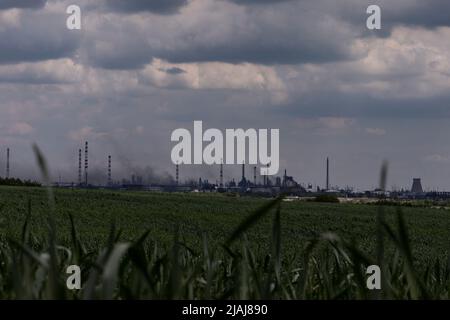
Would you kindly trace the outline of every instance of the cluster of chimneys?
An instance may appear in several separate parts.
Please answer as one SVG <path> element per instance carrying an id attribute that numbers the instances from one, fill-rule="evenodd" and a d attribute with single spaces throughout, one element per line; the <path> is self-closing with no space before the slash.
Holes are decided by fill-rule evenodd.
<path id="1" fill-rule="evenodd" d="M 85 142 L 84 155 L 84 173 L 82 170 L 82 151 L 81 147 L 78 151 L 78 183 L 81 187 L 81 185 L 88 186 L 89 184 L 88 178 L 89 160 L 89 150 L 88 141 Z M 110 186 L 112 185 L 112 159 L 111 155 L 108 155 L 107 185 Z"/>
<path id="2" fill-rule="evenodd" d="M 78 151 L 78 183 L 81 187 L 81 185 L 88 186 L 89 152 L 88 140 L 87 142 L 86 140 L 84 150 L 84 171 L 83 173 L 82 158 L 82 150 L 81 147 Z M 112 159 L 111 155 L 108 155 L 108 159 L 107 180 L 107 185 L 110 186 L 112 185 Z M 10 177 L 10 148 L 7 148 L 6 155 L 6 173 L 5 177 L 8 178 Z M 326 160 L 326 190 L 329 190 L 329 157 Z M 223 178 L 223 165 L 221 162 L 220 169 L 220 187 L 223 187 L 224 183 Z M 176 184 L 179 185 L 179 166 L 177 163 L 176 168 Z M 242 168 L 242 174 L 243 180 L 245 177 L 245 166 L 243 163 Z M 254 167 L 254 181 L 256 185 L 256 167 Z"/>
<path id="3" fill-rule="evenodd" d="M 86 140 L 85 145 L 84 156 L 84 178 L 83 180 L 82 167 L 82 149 L 79 149 L 78 156 L 78 184 L 87 186 L 88 184 L 88 143 Z"/>

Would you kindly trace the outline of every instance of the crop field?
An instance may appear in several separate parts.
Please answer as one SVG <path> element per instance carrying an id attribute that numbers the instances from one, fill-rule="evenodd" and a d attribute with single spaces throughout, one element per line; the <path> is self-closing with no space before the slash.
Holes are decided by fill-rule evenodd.
<path id="1" fill-rule="evenodd" d="M 197 193 L 181 194 L 96 190 L 54 189 L 54 206 L 50 205 L 46 188 L 0 187 L 0 258 L 2 262 L 0 272 L 0 296 L 6 298 L 22 297 L 31 298 L 259 298 L 299 299 L 304 298 L 371 298 L 377 295 L 364 289 L 358 274 L 364 275 L 364 267 L 376 260 L 386 266 L 388 289 L 382 291 L 386 298 L 448 298 L 449 279 L 448 262 L 450 243 L 450 211 L 443 209 L 347 204 L 332 204 L 298 201 L 289 201 Z M 79 264 L 86 271 L 83 277 L 83 289 L 79 292 L 64 292 L 64 267 L 70 264 Z M 116 264 L 113 280 L 105 278 L 103 268 Z M 15 270 L 23 270 L 28 278 L 20 281 L 16 279 Z M 108 279 L 115 285 L 104 285 Z M 93 263 L 100 269 L 93 271 Z M 174 277 L 179 285 L 174 287 Z"/>

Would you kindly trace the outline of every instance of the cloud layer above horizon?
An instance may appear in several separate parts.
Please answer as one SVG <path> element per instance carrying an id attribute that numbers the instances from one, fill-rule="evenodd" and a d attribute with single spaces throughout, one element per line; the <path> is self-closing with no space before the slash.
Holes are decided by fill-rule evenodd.
<path id="1" fill-rule="evenodd" d="M 91 141 L 93 176 L 100 182 L 105 179 L 105 158 L 110 153 L 116 161 L 116 178 L 126 177 L 134 172 L 172 172 L 170 132 L 179 127 L 191 128 L 193 120 L 202 120 L 208 127 L 227 128 L 281 128 L 281 164 L 302 183 L 324 184 L 323 159 L 327 156 L 333 158 L 333 183 L 364 188 L 376 187 L 379 166 L 384 158 L 391 162 L 391 184 L 408 188 L 413 176 L 422 176 L 425 186 L 450 189 L 450 171 L 446 172 L 450 156 L 450 145 L 446 145 L 450 112 L 450 2 L 442 0 L 421 0 L 375 1 L 343 0 L 338 2 L 295 0 L 132 0 L 68 1 L 64 0 L 6 1 L 0 3 L 0 173 L 4 165 L 3 152 L 7 146 L 12 148 L 18 177 L 37 176 L 33 164 L 30 145 L 32 141 L 38 142 L 46 153 L 54 172 L 68 181 L 76 180 L 77 151 L 85 139 Z M 381 5 L 383 29 L 379 32 L 366 30 L 366 9 L 369 4 Z M 66 7 L 76 3 L 82 8 L 82 31 L 66 30 Z M 185 178 L 203 176 L 216 180 L 217 174 L 215 167 L 189 167 L 184 170 Z M 229 178 L 240 169 L 229 167 Z"/>

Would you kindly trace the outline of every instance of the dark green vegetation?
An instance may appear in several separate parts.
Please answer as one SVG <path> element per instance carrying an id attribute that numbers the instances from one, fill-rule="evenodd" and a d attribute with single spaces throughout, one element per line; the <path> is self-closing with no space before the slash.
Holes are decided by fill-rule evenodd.
<path id="1" fill-rule="evenodd" d="M 315 197 L 314 201 L 318 202 L 327 203 L 338 203 L 340 202 L 337 196 L 333 195 L 323 194 L 324 195 L 320 195 L 316 197 Z"/>
<path id="2" fill-rule="evenodd" d="M 4 178 L 0 177 L 0 186 L 12 186 L 31 187 L 38 187 L 42 185 L 40 183 L 29 180 L 23 180 L 16 178 Z"/>
<path id="3" fill-rule="evenodd" d="M 120 192 L 85 190 L 54 190 L 54 208 L 50 205 L 45 188 L 22 188 L 0 187 L 0 298 L 244 298 L 320 299 L 343 298 L 449 298 L 450 289 L 448 260 L 450 241 L 450 212 L 442 209 L 397 207 L 271 200 L 208 194 L 162 194 L 139 192 Z M 375 262 L 382 266 L 384 280 L 382 293 L 366 290 L 365 268 Z M 69 292 L 65 287 L 65 268 L 72 264 L 79 264 L 83 271 L 83 290 Z"/>

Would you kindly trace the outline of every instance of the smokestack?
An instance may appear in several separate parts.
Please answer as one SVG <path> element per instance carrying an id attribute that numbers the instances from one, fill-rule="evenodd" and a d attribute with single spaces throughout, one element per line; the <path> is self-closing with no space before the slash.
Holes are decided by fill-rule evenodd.
<path id="1" fill-rule="evenodd" d="M 111 167 L 111 155 L 109 155 L 108 158 L 108 178 L 107 185 L 110 186 L 112 185 Z"/>
<path id="2" fill-rule="evenodd" d="M 78 185 L 81 185 L 82 183 L 82 149 L 79 149 L 78 156 Z"/>
<path id="3" fill-rule="evenodd" d="M 329 159 L 327 156 L 326 169 L 326 190 L 329 190 Z"/>
<path id="4" fill-rule="evenodd" d="M 220 187 L 223 187 L 223 160 L 221 160 L 220 169 Z"/>
<path id="5" fill-rule="evenodd" d="M 265 187 L 268 183 L 268 180 L 267 175 L 265 175 L 263 176 L 264 180 L 263 178 L 264 182 L 263 183 Z M 267 164 L 267 170 L 269 168 L 269 164 Z"/>
<path id="6" fill-rule="evenodd" d="M 243 163 L 242 166 L 242 181 L 245 181 L 245 163 Z"/>
<path id="7" fill-rule="evenodd" d="M 287 182 L 287 170 L 285 169 L 284 173 L 283 182 L 283 186 L 286 186 Z"/>
<path id="8" fill-rule="evenodd" d="M 256 165 L 254 168 L 254 184 L 256 187 L 257 183 L 256 179 L 257 173 L 256 175 L 257 169 Z"/>
<path id="9" fill-rule="evenodd" d="M 9 179 L 10 175 L 10 150 L 11 149 L 7 148 L 7 155 L 6 172 L 6 178 Z"/>
<path id="10" fill-rule="evenodd" d="M 179 165 L 177 162 L 176 167 L 176 184 L 178 187 L 179 183 Z"/>
<path id="11" fill-rule="evenodd" d="M 85 145 L 85 161 L 84 166 L 85 182 L 84 180 L 85 186 L 88 186 L 88 143 L 86 140 Z"/>

